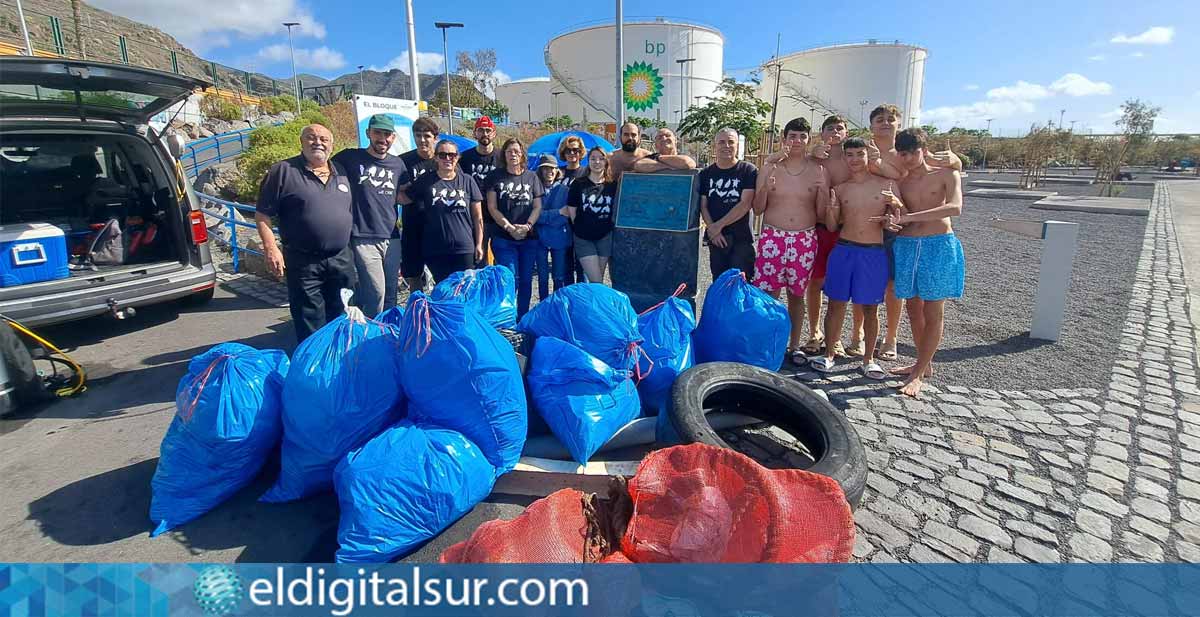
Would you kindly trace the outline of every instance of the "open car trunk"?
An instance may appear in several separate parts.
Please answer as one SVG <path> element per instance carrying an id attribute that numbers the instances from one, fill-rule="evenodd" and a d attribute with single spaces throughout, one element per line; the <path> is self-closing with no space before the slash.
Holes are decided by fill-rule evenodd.
<path id="1" fill-rule="evenodd" d="M 70 264 L 70 278 L 0 289 L 0 300 L 115 283 L 125 278 L 136 279 L 151 273 L 183 268 L 193 259 L 186 221 L 171 178 L 149 143 L 140 136 L 120 131 L 75 131 L 67 132 L 34 131 L 0 133 L 0 226 L 21 223 L 49 223 L 65 231 Z M 89 252 L 100 229 L 114 220 L 121 229 L 125 256 L 118 260 L 95 259 Z"/>

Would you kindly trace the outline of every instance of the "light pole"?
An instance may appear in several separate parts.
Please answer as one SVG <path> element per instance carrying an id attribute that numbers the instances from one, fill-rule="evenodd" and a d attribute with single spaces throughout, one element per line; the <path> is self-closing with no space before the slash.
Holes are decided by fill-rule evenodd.
<path id="1" fill-rule="evenodd" d="M 414 18 L 413 13 L 412 0 L 406 0 L 406 13 L 408 40 L 410 85 L 412 100 L 419 103 L 420 99 L 419 80 L 416 52 Z"/>
<path id="2" fill-rule="evenodd" d="M 557 100 L 558 96 L 564 93 L 564 91 L 551 91 L 552 99 L 552 103 L 553 111 L 555 119 L 555 126 L 556 130 L 561 130 L 562 127 L 559 124 L 559 117 Z"/>
<path id="3" fill-rule="evenodd" d="M 364 65 L 358 65 L 357 67 L 359 72 L 360 82 L 360 90 L 359 95 L 365 95 L 365 90 L 364 79 L 363 75 Z"/>
<path id="4" fill-rule="evenodd" d="M 449 68 L 449 62 L 447 36 L 447 30 L 451 28 L 462 28 L 465 24 L 454 22 L 435 22 L 435 27 L 441 30 L 443 35 L 444 61 L 444 70 L 446 94 L 447 106 L 447 116 L 449 125 L 449 133 L 453 135 L 453 111 L 451 99 L 451 86 Z"/>
<path id="5" fill-rule="evenodd" d="M 296 70 L 294 56 L 294 50 L 292 40 L 292 26 L 299 26 L 299 22 L 284 22 L 282 25 L 288 28 L 289 45 L 289 49 L 291 60 L 291 64 L 293 72 L 294 93 L 296 104 L 296 111 L 298 117 L 301 112 L 300 93 L 297 71 Z"/>
<path id="6" fill-rule="evenodd" d="M 616 56 L 616 68 L 615 72 L 616 92 L 615 100 L 616 106 L 614 118 L 616 122 L 618 136 L 625 119 L 624 100 L 624 80 L 623 75 L 624 67 L 623 44 L 623 0 L 616 0 L 615 14 Z"/>
<path id="7" fill-rule="evenodd" d="M 682 123 L 685 94 L 685 80 L 684 76 L 685 68 L 685 63 L 694 62 L 696 58 L 683 58 L 676 60 L 680 67 L 679 71 L 680 83 L 680 116 L 678 122 Z"/>
<path id="8" fill-rule="evenodd" d="M 1066 109 L 1061 109 L 1060 112 L 1060 121 L 1058 127 L 1061 131 L 1061 129 L 1063 125 L 1063 118 L 1065 114 Z"/>
<path id="9" fill-rule="evenodd" d="M 22 7 L 21 0 L 16 0 L 16 6 L 19 19 L 21 23 L 21 27 L 25 45 L 26 55 L 33 56 L 34 54 L 29 34 Z"/>
<path id="10" fill-rule="evenodd" d="M 990 141 L 991 137 L 990 127 L 993 120 L 992 118 L 986 119 L 987 123 L 987 134 L 984 142 L 983 151 L 983 156 L 982 169 L 987 170 L 987 146 Z"/>
<path id="11" fill-rule="evenodd" d="M 869 102 L 866 98 L 858 101 L 860 105 L 860 126 L 864 127 L 866 126 L 865 107 Z"/>

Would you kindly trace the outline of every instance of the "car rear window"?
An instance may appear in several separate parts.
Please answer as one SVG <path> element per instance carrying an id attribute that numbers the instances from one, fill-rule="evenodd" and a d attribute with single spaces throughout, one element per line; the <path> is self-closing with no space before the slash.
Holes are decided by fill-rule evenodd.
<path id="1" fill-rule="evenodd" d="M 0 101 L 42 101 L 75 103 L 75 92 L 71 90 L 64 90 L 48 87 L 23 84 L 8 84 L 0 83 Z M 84 104 L 89 106 L 119 109 L 139 109 L 156 100 L 155 96 L 111 90 L 102 91 L 81 91 L 81 97 Z"/>

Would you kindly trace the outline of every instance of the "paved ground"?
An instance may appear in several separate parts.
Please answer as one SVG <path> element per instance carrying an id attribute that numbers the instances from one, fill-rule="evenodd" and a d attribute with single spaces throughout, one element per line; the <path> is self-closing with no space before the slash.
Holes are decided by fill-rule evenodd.
<path id="1" fill-rule="evenodd" d="M 1098 290 L 1120 309 L 1118 332 L 1099 386 L 1032 388 L 1019 383 L 1006 388 L 968 387 L 940 379 L 924 401 L 903 400 L 885 389 L 840 375 L 826 381 L 796 369 L 790 372 L 826 391 L 856 424 L 868 452 L 871 471 L 867 494 L 855 517 L 860 530 L 855 557 L 875 561 L 1200 560 L 1200 484 L 1190 481 L 1200 474 L 1200 398 L 1183 254 L 1200 245 L 1200 190 L 1161 185 L 1137 250 L 1122 258 L 1133 267 L 1132 293 L 1121 291 L 1115 278 Z M 174 308 L 147 309 L 132 323 L 93 320 L 46 330 L 45 335 L 67 347 L 93 371 L 92 387 L 85 396 L 0 422 L 0 531 L 4 538 L 0 559 L 19 561 L 297 561 L 330 559 L 335 546 L 336 502 L 331 495 L 283 505 L 255 504 L 272 471 L 216 511 L 172 534 L 150 541 L 146 514 L 158 443 L 173 413 L 173 391 L 189 357 L 224 339 L 240 339 L 257 346 L 289 348 L 291 336 L 279 289 L 251 278 L 223 275 L 222 288 L 211 305 L 179 314 Z M 527 501 L 496 496 L 412 558 L 429 559 L 483 520 L 516 514 Z"/>

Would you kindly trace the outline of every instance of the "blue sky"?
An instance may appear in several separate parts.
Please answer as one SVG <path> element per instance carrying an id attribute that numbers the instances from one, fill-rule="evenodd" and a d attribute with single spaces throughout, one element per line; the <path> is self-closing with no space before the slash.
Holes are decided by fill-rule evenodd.
<path id="1" fill-rule="evenodd" d="M 784 53 L 830 43 L 898 39 L 929 48 L 922 119 L 944 129 L 956 125 L 982 129 L 984 117 L 993 117 L 992 131 L 1005 135 L 1026 130 L 1032 122 L 1058 121 L 1059 109 L 1079 129 L 1110 132 L 1121 102 L 1136 96 L 1163 108 L 1156 129 L 1160 132 L 1200 132 L 1200 13 L 1177 2 L 1054 1 L 1050 2 L 889 2 L 803 3 L 790 0 L 654 2 L 626 0 L 626 18 L 662 16 L 708 23 L 725 34 L 725 70 L 740 77 L 774 53 L 775 33 L 782 30 Z M 193 0 L 90 0 L 96 6 L 158 26 L 203 55 L 223 63 L 283 77 L 290 76 L 286 32 L 279 22 L 301 21 L 295 41 L 299 71 L 331 77 L 355 70 L 359 63 L 374 68 L 408 68 L 404 9 L 402 1 L 223 0 L 219 5 Z M 442 71 L 441 39 L 433 21 L 463 21 L 467 28 L 451 32 L 451 51 L 495 47 L 501 79 L 546 76 L 542 49 L 550 36 L 585 21 L 613 19 L 613 2 L 503 2 L 474 0 L 440 1 L 414 0 L 418 56 L 423 72 Z"/>

